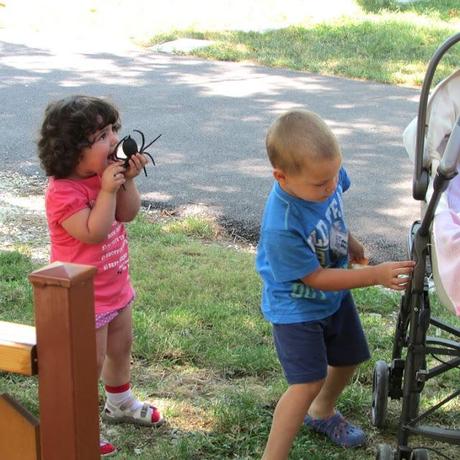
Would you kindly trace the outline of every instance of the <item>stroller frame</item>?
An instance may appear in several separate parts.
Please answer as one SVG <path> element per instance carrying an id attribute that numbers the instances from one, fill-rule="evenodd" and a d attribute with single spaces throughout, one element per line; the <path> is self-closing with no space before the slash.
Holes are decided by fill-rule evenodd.
<path id="1" fill-rule="evenodd" d="M 392 399 L 403 399 L 397 435 L 397 446 L 395 450 L 387 444 L 379 444 L 376 458 L 382 460 L 397 460 L 401 459 L 424 460 L 429 458 L 428 448 L 410 448 L 409 443 L 410 435 L 419 435 L 450 444 L 460 445 L 460 430 L 443 428 L 420 424 L 431 414 L 460 394 L 460 388 L 441 401 L 420 414 L 420 395 L 427 381 L 460 365 L 460 342 L 445 338 L 427 335 L 429 327 L 460 339 L 460 330 L 442 321 L 431 316 L 429 296 L 429 276 L 431 271 L 430 230 L 438 203 L 450 180 L 457 175 L 456 163 L 450 154 L 451 158 L 442 159 L 433 181 L 433 192 L 422 220 L 413 223 L 408 238 L 408 248 L 411 260 L 416 262 L 412 278 L 401 300 L 393 345 L 391 366 L 384 361 L 378 361 L 374 367 L 371 421 L 373 425 L 379 428 L 383 426 L 386 414 L 388 397 Z M 445 41 L 435 52 L 429 63 L 421 91 L 417 124 L 416 150 L 413 189 L 413 197 L 417 200 L 425 200 L 429 182 L 429 173 L 423 166 L 427 105 L 432 80 L 437 66 L 443 55 L 453 46 L 460 41 L 460 32 Z M 430 354 L 446 358 L 433 368 L 428 370 L 426 356 Z M 460 158 L 460 136 L 456 136 L 454 148 Z M 460 116 L 456 128 L 460 131 Z"/>

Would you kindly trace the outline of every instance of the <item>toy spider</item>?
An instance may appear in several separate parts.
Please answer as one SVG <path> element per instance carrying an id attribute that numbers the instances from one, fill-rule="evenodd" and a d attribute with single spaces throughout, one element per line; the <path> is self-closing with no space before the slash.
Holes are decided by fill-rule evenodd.
<path id="1" fill-rule="evenodd" d="M 161 135 L 159 135 L 152 141 L 147 145 L 145 145 L 145 137 L 143 133 L 139 130 L 134 129 L 133 131 L 139 133 L 141 136 L 142 144 L 139 150 L 135 140 L 129 135 L 122 138 L 116 146 L 113 153 L 112 158 L 115 160 L 124 160 L 124 166 L 128 167 L 130 157 L 138 152 L 147 155 L 152 160 L 153 166 L 156 163 L 150 153 L 145 150 L 152 145 Z M 120 158 L 117 156 L 117 152 L 120 145 L 122 145 L 122 149 L 124 154 L 125 154 L 125 158 Z M 147 172 L 145 166 L 144 169 L 145 176 L 147 176 Z"/>

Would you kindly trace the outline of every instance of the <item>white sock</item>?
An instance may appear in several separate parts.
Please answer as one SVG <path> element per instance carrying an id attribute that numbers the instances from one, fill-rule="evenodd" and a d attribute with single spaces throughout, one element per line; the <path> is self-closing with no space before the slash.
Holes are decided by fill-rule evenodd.
<path id="1" fill-rule="evenodd" d="M 125 406 L 130 408 L 130 410 L 137 410 L 144 404 L 133 396 L 130 387 L 128 390 L 121 392 L 116 393 L 112 393 L 106 390 L 106 397 L 110 404 L 117 407 Z"/>

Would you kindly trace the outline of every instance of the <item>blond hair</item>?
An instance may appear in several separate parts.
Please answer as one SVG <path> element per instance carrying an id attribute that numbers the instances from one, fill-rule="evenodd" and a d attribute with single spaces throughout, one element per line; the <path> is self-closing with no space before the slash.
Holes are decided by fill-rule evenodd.
<path id="1" fill-rule="evenodd" d="M 268 130 L 266 138 L 266 147 L 269 159 L 273 167 L 281 170 L 287 174 L 298 174 L 311 162 L 322 160 L 331 160 L 341 156 L 340 148 L 336 138 L 324 121 L 315 113 L 304 110 L 294 110 L 285 113 L 276 119 Z"/>

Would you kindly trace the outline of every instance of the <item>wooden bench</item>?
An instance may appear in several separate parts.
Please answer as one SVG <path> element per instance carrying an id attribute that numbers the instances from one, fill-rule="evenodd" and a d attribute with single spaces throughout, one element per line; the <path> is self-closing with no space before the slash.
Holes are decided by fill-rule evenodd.
<path id="1" fill-rule="evenodd" d="M 73 264 L 54 263 L 30 274 L 29 278 L 34 290 L 35 327 L 12 323 L 0 322 L 0 370 L 31 376 L 38 373 L 40 421 L 7 394 L 0 395 L 0 460 L 99 460 L 99 429 L 98 386 L 94 316 L 93 279 L 96 269 L 92 267 Z"/>
<path id="2" fill-rule="evenodd" d="M 19 324 L 0 321 L 0 370 L 31 376 L 37 374 L 36 332 L 35 327 Z"/>

